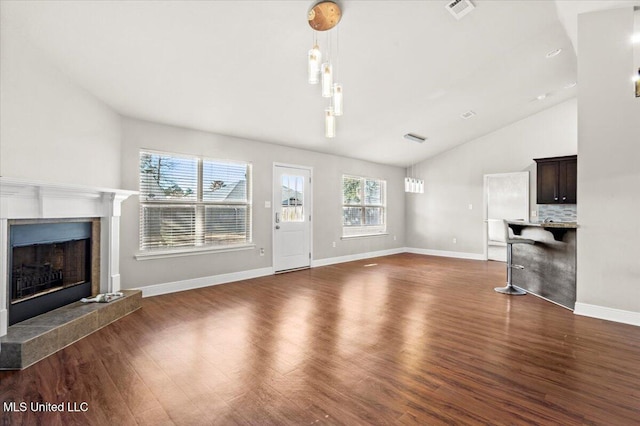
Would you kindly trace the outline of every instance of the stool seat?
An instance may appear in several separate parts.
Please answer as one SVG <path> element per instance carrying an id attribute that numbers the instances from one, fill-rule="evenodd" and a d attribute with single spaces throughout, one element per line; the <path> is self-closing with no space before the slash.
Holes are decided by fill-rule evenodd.
<path id="1" fill-rule="evenodd" d="M 506 286 L 493 288 L 495 291 L 503 294 L 514 295 L 526 295 L 525 291 L 512 285 L 512 269 L 524 269 L 524 266 L 520 265 L 516 265 L 512 263 L 512 248 L 513 244 L 527 244 L 531 245 L 535 244 L 535 240 L 514 237 L 510 235 L 508 223 L 504 220 L 505 234 L 504 242 L 507 244 L 507 279 Z"/>
<path id="2" fill-rule="evenodd" d="M 507 239 L 506 243 L 509 244 L 535 244 L 535 240 L 528 239 L 522 238 L 512 238 L 514 237 Z"/>

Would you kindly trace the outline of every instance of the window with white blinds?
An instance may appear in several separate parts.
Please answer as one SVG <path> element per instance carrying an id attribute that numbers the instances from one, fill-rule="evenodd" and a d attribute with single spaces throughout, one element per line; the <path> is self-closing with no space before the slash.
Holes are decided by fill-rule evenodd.
<path id="1" fill-rule="evenodd" d="M 140 154 L 140 249 L 144 251 L 158 249 L 175 249 L 208 246 L 231 246 L 251 243 L 251 167 L 249 163 L 218 160 L 173 154 L 143 151 Z"/>
<path id="2" fill-rule="evenodd" d="M 344 175 L 342 181 L 342 187 L 343 231 L 343 237 L 381 234 L 386 232 L 386 180 Z"/>

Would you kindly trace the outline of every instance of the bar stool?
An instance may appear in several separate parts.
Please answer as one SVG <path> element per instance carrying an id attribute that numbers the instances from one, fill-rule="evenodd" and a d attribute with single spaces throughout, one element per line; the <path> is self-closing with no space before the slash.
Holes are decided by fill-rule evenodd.
<path id="1" fill-rule="evenodd" d="M 504 241 L 507 245 L 507 279 L 506 286 L 493 288 L 495 291 L 501 293 L 511 295 L 526 295 L 525 291 L 512 285 L 512 269 L 524 269 L 524 266 L 520 265 L 516 265 L 512 263 L 512 248 L 513 244 L 535 244 L 534 240 L 509 236 L 509 227 L 507 221 L 504 221 L 504 226 L 505 230 L 504 237 Z"/>

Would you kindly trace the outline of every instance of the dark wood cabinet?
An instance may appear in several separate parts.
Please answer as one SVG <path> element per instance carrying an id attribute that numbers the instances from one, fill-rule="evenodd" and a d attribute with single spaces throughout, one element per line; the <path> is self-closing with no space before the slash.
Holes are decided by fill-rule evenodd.
<path id="1" fill-rule="evenodd" d="M 577 156 L 573 155 L 571 156 L 557 157 L 534 159 L 537 164 L 537 204 L 576 204 L 577 200 Z"/>

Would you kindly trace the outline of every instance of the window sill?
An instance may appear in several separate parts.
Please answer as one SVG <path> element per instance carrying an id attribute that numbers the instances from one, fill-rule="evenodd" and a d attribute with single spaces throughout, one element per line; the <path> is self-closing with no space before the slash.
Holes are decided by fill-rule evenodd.
<path id="1" fill-rule="evenodd" d="M 214 247 L 210 246 L 202 247 L 194 247 L 177 249 L 163 250 L 158 250 L 142 251 L 138 252 L 134 255 L 135 259 L 140 261 L 157 259 L 188 256 L 217 253 L 251 250 L 255 249 L 255 244 L 250 243 L 250 244 L 227 246 L 220 246 Z"/>
<path id="2" fill-rule="evenodd" d="M 387 236 L 390 234 L 385 232 L 385 233 L 364 234 L 358 235 L 343 236 L 342 235 L 341 240 L 345 240 L 356 239 L 373 237 L 382 236 Z"/>

